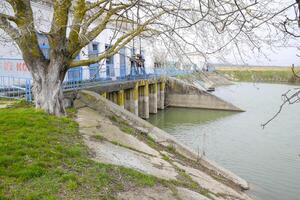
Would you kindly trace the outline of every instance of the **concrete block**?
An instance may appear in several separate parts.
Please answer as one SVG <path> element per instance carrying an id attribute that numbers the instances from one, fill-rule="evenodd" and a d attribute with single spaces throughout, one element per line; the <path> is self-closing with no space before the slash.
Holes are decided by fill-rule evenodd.
<path id="1" fill-rule="evenodd" d="M 165 107 L 165 82 L 158 83 L 159 87 L 158 86 L 157 102 L 157 108 L 160 109 L 164 109 Z"/>
<path id="2" fill-rule="evenodd" d="M 143 86 L 139 86 L 138 89 L 138 114 L 141 118 L 148 119 L 149 117 L 149 86 L 148 82 L 144 81 L 143 84 Z"/>
<path id="3" fill-rule="evenodd" d="M 149 87 L 149 112 L 155 114 L 157 113 L 157 108 L 158 106 L 157 107 L 158 100 L 157 102 L 158 97 L 157 94 L 158 96 L 157 89 L 157 83 L 153 83 L 155 84 L 150 84 Z"/>
<path id="4" fill-rule="evenodd" d="M 102 96 L 105 98 L 107 98 L 107 93 L 106 92 L 102 92 L 101 95 Z"/>
<path id="5" fill-rule="evenodd" d="M 117 92 L 117 104 L 122 107 L 124 108 L 125 103 L 124 90 L 121 90 Z"/>

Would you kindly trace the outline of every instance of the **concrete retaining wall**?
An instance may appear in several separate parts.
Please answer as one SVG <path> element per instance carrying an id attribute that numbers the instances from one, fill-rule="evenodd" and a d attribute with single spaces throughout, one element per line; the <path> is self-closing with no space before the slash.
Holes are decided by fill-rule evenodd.
<path id="1" fill-rule="evenodd" d="M 219 110 L 238 111 L 240 112 L 244 110 L 237 107 L 230 103 L 223 100 L 218 97 L 203 90 L 201 90 L 195 86 L 187 83 L 181 80 L 174 78 L 168 78 L 166 85 L 166 105 L 169 106 L 176 107 L 197 108 L 208 109 Z"/>

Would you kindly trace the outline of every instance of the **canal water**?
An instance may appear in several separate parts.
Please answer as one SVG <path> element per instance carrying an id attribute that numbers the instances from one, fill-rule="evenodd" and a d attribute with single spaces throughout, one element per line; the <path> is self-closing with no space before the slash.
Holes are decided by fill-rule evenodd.
<path id="1" fill-rule="evenodd" d="M 149 121 L 153 124 L 174 135 L 177 139 L 201 153 L 205 153 L 206 156 L 245 179 L 250 183 L 250 188 L 249 195 L 258 200 L 300 200 L 300 103 L 285 107 L 280 115 L 264 129 L 261 128 L 261 124 L 271 118 L 278 109 L 281 102 L 281 95 L 289 89 L 293 89 L 298 86 L 275 84 L 265 84 L 239 83 L 234 85 L 217 88 L 215 92 L 216 95 L 238 106 L 247 111 L 242 113 L 237 113 L 221 111 L 213 111 L 197 109 L 171 108 L 161 111 L 156 115 L 151 115 Z"/>

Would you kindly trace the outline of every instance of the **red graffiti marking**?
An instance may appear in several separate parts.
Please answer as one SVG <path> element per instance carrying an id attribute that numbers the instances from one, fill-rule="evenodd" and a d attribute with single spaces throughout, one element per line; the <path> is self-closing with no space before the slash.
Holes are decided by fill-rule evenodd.
<path id="1" fill-rule="evenodd" d="M 27 72 L 28 70 L 28 69 L 25 63 L 23 62 L 19 63 L 17 63 L 16 66 L 17 71 L 22 71 Z"/>
<path id="2" fill-rule="evenodd" d="M 0 60 L 0 75 L 7 75 L 17 77 L 25 77 L 23 76 L 29 77 L 30 75 L 29 71 L 24 61 L 23 60 L 15 59 L 16 60 L 13 59 L 9 60 Z"/>
<path id="3" fill-rule="evenodd" d="M 5 61 L 7 62 L 4 62 L 4 70 L 7 71 L 13 71 L 13 63 L 9 61 Z"/>

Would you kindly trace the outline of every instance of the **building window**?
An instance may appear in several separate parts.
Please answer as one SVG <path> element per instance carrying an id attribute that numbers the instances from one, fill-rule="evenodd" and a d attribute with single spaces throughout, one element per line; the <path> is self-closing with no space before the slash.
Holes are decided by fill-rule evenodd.
<path id="1" fill-rule="evenodd" d="M 93 51 L 98 51 L 98 45 L 94 43 L 92 46 Z"/>
<path id="2" fill-rule="evenodd" d="M 114 64 L 114 56 L 110 56 L 112 57 L 106 58 L 106 76 L 111 78 L 112 77 L 116 76 L 115 75 Z M 111 46 L 112 45 L 106 44 L 105 47 L 106 50 L 108 50 Z"/>

